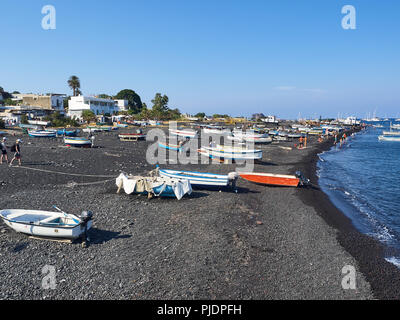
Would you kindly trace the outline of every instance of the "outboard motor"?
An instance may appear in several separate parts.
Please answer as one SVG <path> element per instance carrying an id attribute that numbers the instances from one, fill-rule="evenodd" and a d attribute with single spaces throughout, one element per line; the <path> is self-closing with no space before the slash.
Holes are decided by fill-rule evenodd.
<path id="1" fill-rule="evenodd" d="M 90 240 L 87 236 L 87 224 L 93 217 L 93 213 L 90 211 L 83 211 L 80 216 L 81 221 L 84 226 L 84 233 L 82 239 L 82 247 L 87 247 L 87 242 L 91 241 Z"/>
<path id="2" fill-rule="evenodd" d="M 237 172 L 232 172 L 228 173 L 228 179 L 231 186 L 234 191 L 237 192 L 236 186 L 236 182 L 239 176 Z"/>
<path id="3" fill-rule="evenodd" d="M 82 222 L 86 224 L 86 223 L 92 219 L 93 215 L 94 214 L 90 211 L 83 211 L 81 214 L 80 218 L 82 221 Z"/>
<path id="4" fill-rule="evenodd" d="M 296 170 L 295 175 L 299 180 L 299 184 L 302 186 L 308 186 L 310 184 L 310 180 L 304 177 L 304 176 L 301 171 L 297 171 Z"/>

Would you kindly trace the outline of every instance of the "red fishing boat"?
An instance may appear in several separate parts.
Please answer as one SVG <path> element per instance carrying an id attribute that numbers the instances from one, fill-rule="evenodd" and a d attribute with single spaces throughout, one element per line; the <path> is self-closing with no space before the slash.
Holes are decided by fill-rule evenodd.
<path id="1" fill-rule="evenodd" d="M 302 173 L 297 171 L 295 175 L 286 175 L 266 173 L 243 172 L 239 172 L 239 175 L 244 179 L 255 183 L 268 185 L 283 186 L 287 186 L 296 187 L 300 185 L 304 185 L 309 184 L 309 180 L 303 177 Z"/>

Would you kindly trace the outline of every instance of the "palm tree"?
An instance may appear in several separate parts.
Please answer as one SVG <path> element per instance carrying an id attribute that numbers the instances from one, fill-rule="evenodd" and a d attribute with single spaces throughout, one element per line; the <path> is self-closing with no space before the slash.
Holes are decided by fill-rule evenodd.
<path id="1" fill-rule="evenodd" d="M 69 87 L 73 90 L 73 96 L 75 96 L 79 93 L 81 93 L 80 88 L 80 81 L 78 77 L 73 75 L 69 78 L 68 83 Z"/>

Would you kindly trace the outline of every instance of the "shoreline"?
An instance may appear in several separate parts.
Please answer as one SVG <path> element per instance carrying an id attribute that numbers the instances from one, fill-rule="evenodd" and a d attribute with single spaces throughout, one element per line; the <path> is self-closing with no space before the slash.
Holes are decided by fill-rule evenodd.
<path id="1" fill-rule="evenodd" d="M 304 165 L 301 169 L 310 180 L 313 185 L 318 186 L 318 188 L 310 188 L 304 192 L 297 192 L 297 196 L 306 204 L 314 208 L 327 224 L 337 230 L 337 239 L 339 243 L 357 262 L 362 273 L 371 286 L 372 293 L 376 299 L 382 300 L 396 300 L 400 298 L 400 269 L 391 263 L 385 260 L 385 253 L 391 249 L 374 238 L 360 232 L 354 225 L 351 219 L 346 214 L 336 207 L 327 194 L 320 190 L 317 173 L 317 164 L 319 160 L 319 154 L 332 148 L 334 139 L 330 137 L 314 149 L 310 154 L 305 156 L 307 165 Z"/>
<path id="2" fill-rule="evenodd" d="M 94 227 L 89 231 L 91 241 L 87 249 L 82 250 L 79 244 L 61 245 L 57 243 L 31 240 L 0 223 L 0 261 L 4 267 L 0 273 L 4 280 L 0 285 L 0 299 L 85 299 L 184 300 L 219 299 L 236 300 L 373 299 L 370 286 L 363 274 L 357 273 L 357 290 L 344 290 L 341 285 L 343 275 L 340 271 L 344 265 L 361 265 L 339 240 L 338 227 L 328 225 L 313 203 L 307 204 L 301 199 L 314 196 L 326 200 L 321 202 L 326 209 L 330 199 L 320 197 L 322 192 L 307 188 L 285 188 L 257 185 L 242 179 L 237 186 L 239 192 L 195 189 L 191 195 L 180 200 L 160 198 L 150 199 L 135 195 L 117 194 L 114 181 L 95 182 L 105 179 L 91 175 L 117 175 L 122 171 L 140 175 L 154 168 L 144 157 L 151 141 L 120 142 L 115 132 L 97 134 L 96 140 L 97 148 L 82 149 L 64 147 L 61 139 L 44 140 L 26 137 L 23 147 L 23 168 L 0 167 L 0 191 L 3 195 L 0 206 L 4 208 L 16 207 L 30 209 L 48 209 L 55 204 L 67 212 L 78 213 L 85 209 L 94 212 Z M 321 148 L 329 148 L 329 142 L 317 144 L 314 136 L 305 150 L 283 149 L 279 146 L 293 147 L 294 141 L 261 146 L 265 153 L 262 162 L 255 164 L 255 172 L 291 173 L 299 169 L 314 182 L 312 158 L 317 159 Z M 184 165 L 169 163 L 164 168 L 227 174 L 236 169 L 236 164 L 190 164 Z M 41 270 L 44 265 L 56 266 L 58 289 L 50 292 L 41 289 Z M 332 209 L 326 216 L 350 222 Z M 390 285 L 389 292 L 398 292 L 394 285 Z M 354 230 L 353 239 L 360 234 Z M 70 173 L 57 175 L 55 171 Z"/>

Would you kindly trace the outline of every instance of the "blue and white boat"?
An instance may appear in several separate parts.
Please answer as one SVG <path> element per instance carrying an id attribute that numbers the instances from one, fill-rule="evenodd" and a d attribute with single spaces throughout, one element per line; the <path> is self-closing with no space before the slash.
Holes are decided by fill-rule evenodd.
<path id="1" fill-rule="evenodd" d="M 63 136 L 76 137 L 79 131 L 80 130 L 68 130 L 62 129 L 64 130 L 57 130 L 56 133 L 58 136 Z"/>
<path id="2" fill-rule="evenodd" d="M 56 137 L 57 134 L 56 131 L 39 130 L 40 131 L 28 131 L 28 135 L 31 137 L 40 138 L 51 138 Z"/>
<path id="3" fill-rule="evenodd" d="M 77 147 L 81 147 L 88 148 L 92 147 L 92 141 L 88 139 L 81 137 L 65 137 L 64 140 L 65 145 L 70 146 Z"/>
<path id="4" fill-rule="evenodd" d="M 196 185 L 205 186 L 227 186 L 231 183 L 236 180 L 238 176 L 236 172 L 232 172 L 227 175 L 223 175 L 211 173 L 207 173 L 186 171 L 182 171 L 163 169 L 159 169 L 160 176 L 172 178 L 177 179 L 185 179 L 189 180 L 190 184 L 196 186 Z"/>
<path id="5" fill-rule="evenodd" d="M 178 151 L 182 151 L 183 149 L 183 147 L 178 145 L 166 143 L 159 142 L 159 147 L 170 150 Z"/>
<path id="6" fill-rule="evenodd" d="M 262 150 L 258 149 L 249 149 L 240 147 L 236 147 L 226 146 L 217 145 L 216 147 L 203 147 L 197 151 L 201 154 L 209 157 L 213 159 L 217 159 L 240 160 L 262 160 Z"/>

